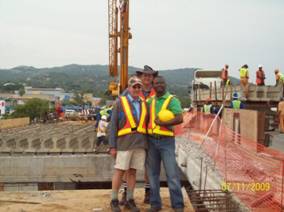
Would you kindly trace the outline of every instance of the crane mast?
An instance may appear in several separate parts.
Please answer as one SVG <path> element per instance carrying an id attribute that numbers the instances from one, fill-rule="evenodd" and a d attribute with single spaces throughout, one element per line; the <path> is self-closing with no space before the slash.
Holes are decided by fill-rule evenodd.
<path id="1" fill-rule="evenodd" d="M 109 90 L 113 96 L 118 95 L 120 91 L 122 91 L 127 87 L 128 75 L 128 40 L 131 39 L 131 35 L 129 31 L 129 0 L 108 0 L 108 12 L 109 34 L 109 75 L 115 78 L 114 81 L 110 82 L 109 86 Z M 120 70 L 118 72 L 118 52 L 120 55 L 119 59 L 120 67 L 119 65 Z M 119 74 L 119 83 L 116 81 Z M 119 26 L 119 32 L 118 29 L 118 24 Z"/>

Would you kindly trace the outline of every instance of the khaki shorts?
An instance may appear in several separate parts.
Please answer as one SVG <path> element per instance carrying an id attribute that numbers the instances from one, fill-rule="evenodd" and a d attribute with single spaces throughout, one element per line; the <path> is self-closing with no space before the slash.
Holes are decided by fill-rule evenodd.
<path id="1" fill-rule="evenodd" d="M 126 170 L 130 169 L 130 168 L 139 170 L 143 170 L 145 166 L 145 163 L 146 153 L 144 149 L 131 149 L 133 150 L 121 151 L 117 151 L 117 154 L 114 168 L 122 170 Z"/>

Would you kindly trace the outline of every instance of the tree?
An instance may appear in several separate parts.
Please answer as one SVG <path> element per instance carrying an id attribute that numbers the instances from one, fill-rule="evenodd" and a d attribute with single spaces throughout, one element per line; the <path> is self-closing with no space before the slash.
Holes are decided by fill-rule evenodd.
<path id="1" fill-rule="evenodd" d="M 191 106 L 191 101 L 189 97 L 187 96 L 182 96 L 184 97 L 180 96 L 178 97 L 181 103 L 181 105 L 183 108 L 187 108 Z"/>
<path id="2" fill-rule="evenodd" d="M 49 102 L 46 100 L 42 100 L 37 98 L 33 98 L 33 99 L 26 101 L 28 102 L 24 105 L 20 105 L 16 106 L 15 111 L 11 116 L 14 118 L 23 117 L 30 117 L 31 120 L 37 118 L 41 119 L 49 110 Z"/>
<path id="3" fill-rule="evenodd" d="M 25 94 L 25 89 L 23 87 L 19 89 L 19 95 L 22 96 Z"/>

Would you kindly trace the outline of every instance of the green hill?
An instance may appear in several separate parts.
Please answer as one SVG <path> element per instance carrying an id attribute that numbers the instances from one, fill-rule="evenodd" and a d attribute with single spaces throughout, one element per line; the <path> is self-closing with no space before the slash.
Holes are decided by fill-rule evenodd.
<path id="1" fill-rule="evenodd" d="M 104 65 L 80 65 L 72 64 L 66 66 L 47 68 L 35 68 L 31 66 L 21 66 L 10 69 L 0 69 L 0 81 L 1 85 L 8 82 L 20 83 L 24 84 L 28 86 L 39 87 L 60 87 L 64 88 L 68 92 L 80 91 L 87 92 L 92 92 L 96 95 L 98 95 L 106 90 L 108 82 L 110 79 L 108 75 L 108 66 Z M 168 83 L 169 89 L 186 94 L 187 92 L 188 86 L 192 79 L 194 69 L 190 68 L 183 68 L 185 69 L 165 70 L 161 70 L 159 74 L 164 75 Z M 134 74 L 140 68 L 133 67 L 129 67 L 129 74 Z"/>

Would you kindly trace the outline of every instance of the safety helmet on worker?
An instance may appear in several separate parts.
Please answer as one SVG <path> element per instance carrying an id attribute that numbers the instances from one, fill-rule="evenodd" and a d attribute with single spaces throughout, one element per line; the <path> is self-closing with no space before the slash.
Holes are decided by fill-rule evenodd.
<path id="1" fill-rule="evenodd" d="M 239 99 L 239 96 L 237 92 L 234 92 L 233 95 L 233 99 Z"/>
<path id="2" fill-rule="evenodd" d="M 263 68 L 263 65 L 259 64 L 258 67 L 259 68 Z"/>

